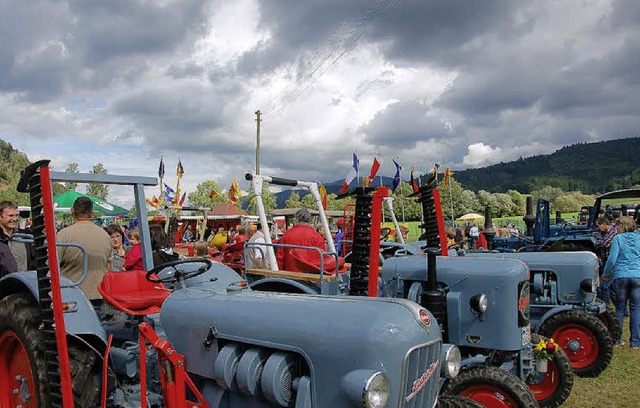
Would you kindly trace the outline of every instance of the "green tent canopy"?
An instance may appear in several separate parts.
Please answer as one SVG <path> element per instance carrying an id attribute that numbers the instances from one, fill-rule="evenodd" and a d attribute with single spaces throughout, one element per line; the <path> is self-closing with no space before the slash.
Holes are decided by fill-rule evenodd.
<path id="1" fill-rule="evenodd" d="M 85 197 L 90 199 L 94 204 L 93 209 L 95 213 L 104 216 L 116 216 L 128 214 L 128 210 L 114 204 L 108 202 L 100 198 L 88 195 L 71 190 L 57 195 L 53 197 L 54 205 L 54 209 L 71 208 L 78 197 Z"/>

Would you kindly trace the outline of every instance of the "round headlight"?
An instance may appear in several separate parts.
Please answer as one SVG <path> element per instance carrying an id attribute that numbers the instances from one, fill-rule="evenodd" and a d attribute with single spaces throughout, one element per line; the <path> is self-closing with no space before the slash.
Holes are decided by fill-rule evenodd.
<path id="1" fill-rule="evenodd" d="M 390 393 L 390 384 L 386 375 L 381 372 L 377 372 L 372 376 L 370 377 L 365 386 L 364 393 L 364 397 L 365 407 L 370 408 L 381 408 L 386 407 Z"/>
<path id="2" fill-rule="evenodd" d="M 449 344 L 443 344 L 443 354 L 441 359 L 442 363 L 442 367 L 441 376 L 448 378 L 455 378 L 458 374 L 460 370 L 461 366 L 461 355 L 460 351 L 457 346 Z"/>
<path id="3" fill-rule="evenodd" d="M 473 296 L 470 300 L 470 305 L 473 311 L 474 310 L 476 313 L 481 314 L 483 313 L 487 310 L 488 306 L 488 300 L 487 296 L 483 293 L 484 294 L 477 294 Z"/>

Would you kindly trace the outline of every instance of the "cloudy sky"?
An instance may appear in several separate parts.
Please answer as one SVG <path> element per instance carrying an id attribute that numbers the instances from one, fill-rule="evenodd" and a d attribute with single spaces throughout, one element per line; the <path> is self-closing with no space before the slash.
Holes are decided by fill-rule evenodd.
<path id="1" fill-rule="evenodd" d="M 419 172 L 426 172 L 436 162 L 456 170 L 551 152 L 564 145 L 637 136 L 640 125 L 640 2 L 635 0 L 491 1 L 453 0 L 28 0 L 0 1 L 0 137 L 32 159 L 50 158 L 55 169 L 62 170 L 71 162 L 77 162 L 82 172 L 101 162 L 110 173 L 156 176 L 160 156 L 164 155 L 169 185 L 175 185 L 175 167 L 180 156 L 185 170 L 183 185 L 190 191 L 200 182 L 212 178 L 225 190 L 233 178 L 255 168 L 256 110 L 262 111 L 260 173 L 311 181 L 332 181 L 343 178 L 350 165 L 352 150 L 360 153 L 361 173 L 368 173 L 373 155 L 379 154 L 383 162 L 381 174 L 392 176 L 395 170 L 391 160 L 396 157 L 406 170 L 417 163 Z M 117 194 L 109 198 L 119 203 L 128 200 Z"/>

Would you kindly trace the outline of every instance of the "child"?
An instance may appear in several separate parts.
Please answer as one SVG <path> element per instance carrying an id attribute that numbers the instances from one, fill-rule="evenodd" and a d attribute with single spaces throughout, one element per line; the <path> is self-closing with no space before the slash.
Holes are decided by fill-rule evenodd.
<path id="1" fill-rule="evenodd" d="M 125 255 L 125 261 L 123 265 L 123 270 L 143 270 L 144 268 L 142 260 L 142 252 L 140 242 L 140 237 L 139 230 L 135 228 L 129 231 L 129 239 L 132 246 L 129 250 Z"/>
<path id="2" fill-rule="evenodd" d="M 208 244 L 205 242 L 201 241 L 197 241 L 194 245 L 194 256 L 196 257 L 209 258 L 208 248 Z"/>

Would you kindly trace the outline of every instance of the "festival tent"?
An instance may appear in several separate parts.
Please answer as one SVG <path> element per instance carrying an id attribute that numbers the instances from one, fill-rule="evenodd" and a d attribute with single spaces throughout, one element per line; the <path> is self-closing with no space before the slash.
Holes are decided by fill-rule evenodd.
<path id="1" fill-rule="evenodd" d="M 94 204 L 93 209 L 95 213 L 104 216 L 115 216 L 126 215 L 129 211 L 123 208 L 99 198 L 71 190 L 57 195 L 53 197 L 54 205 L 54 210 L 70 209 L 78 197 L 88 197 Z"/>
<path id="2" fill-rule="evenodd" d="M 457 221 L 475 221 L 484 220 L 485 217 L 482 215 L 475 213 L 469 213 L 457 218 Z"/>

